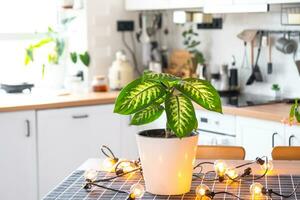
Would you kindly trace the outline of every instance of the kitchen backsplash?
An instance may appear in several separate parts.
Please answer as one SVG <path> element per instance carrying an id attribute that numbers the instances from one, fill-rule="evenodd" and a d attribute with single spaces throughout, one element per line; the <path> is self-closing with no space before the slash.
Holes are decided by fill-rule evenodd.
<path id="1" fill-rule="evenodd" d="M 201 42 L 200 49 L 203 51 L 211 72 L 218 72 L 219 66 L 225 63 L 231 64 L 233 54 L 237 59 L 236 65 L 239 70 L 241 86 L 243 87 L 244 91 L 257 94 L 273 95 L 274 94 L 271 88 L 272 84 L 279 84 L 282 90 L 282 96 L 287 97 L 300 97 L 300 76 L 294 63 L 292 54 L 288 55 L 285 55 L 275 49 L 274 43 L 278 37 L 282 37 L 283 35 L 273 36 L 272 58 L 273 66 L 273 72 L 271 75 L 267 75 L 268 52 L 268 47 L 264 47 L 263 46 L 259 63 L 265 81 L 262 83 L 255 83 L 250 86 L 245 86 L 245 83 L 249 77 L 252 69 L 241 68 L 244 51 L 244 46 L 242 41 L 236 35 L 245 29 L 263 29 L 286 30 L 300 30 L 300 26 L 282 26 L 280 22 L 280 8 L 278 7 L 272 8 L 271 13 L 247 14 L 229 14 L 223 15 L 223 29 L 207 30 L 198 30 Z M 176 25 L 170 22 L 170 35 L 168 39 L 168 44 L 169 48 L 174 49 L 183 48 L 181 32 L 190 25 Z M 249 67 L 250 65 L 250 44 L 248 44 L 248 55 Z M 169 14 L 169 19 L 171 22 L 171 11 Z M 295 40 L 299 41 L 299 37 L 295 38 Z"/>

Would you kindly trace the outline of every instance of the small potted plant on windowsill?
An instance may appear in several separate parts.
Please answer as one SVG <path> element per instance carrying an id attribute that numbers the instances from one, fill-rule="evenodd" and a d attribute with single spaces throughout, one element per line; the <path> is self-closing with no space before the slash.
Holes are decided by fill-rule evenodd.
<path id="1" fill-rule="evenodd" d="M 168 74 L 151 72 L 147 71 L 141 77 L 130 83 L 121 91 L 116 101 L 114 112 L 125 115 L 132 115 L 131 125 L 141 125 L 149 123 L 159 118 L 165 110 L 167 118 L 166 129 L 147 130 L 138 133 L 136 137 L 147 191 L 154 194 L 165 195 L 173 195 L 182 194 L 190 191 L 192 177 L 193 163 L 195 156 L 198 139 L 198 135 L 196 132 L 198 125 L 192 100 L 204 108 L 216 112 L 222 113 L 221 103 L 219 95 L 212 85 L 208 81 L 193 78 L 183 79 Z"/>

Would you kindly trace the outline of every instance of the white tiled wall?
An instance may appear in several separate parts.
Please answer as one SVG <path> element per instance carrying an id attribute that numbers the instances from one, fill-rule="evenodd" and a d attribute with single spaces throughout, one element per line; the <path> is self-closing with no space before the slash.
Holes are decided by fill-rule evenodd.
<path id="1" fill-rule="evenodd" d="M 241 65 L 243 53 L 243 42 L 235 36 L 244 29 L 265 29 L 286 30 L 284 29 L 300 30 L 300 26 L 292 26 L 288 27 L 280 25 L 280 16 L 279 7 L 272 7 L 272 13 L 248 14 L 225 14 L 224 19 L 223 30 L 199 30 L 201 45 L 201 50 L 203 51 L 212 71 L 216 71 L 222 63 L 231 63 L 232 54 L 236 56 L 237 62 L 237 66 L 240 67 Z M 259 64 L 264 75 L 265 83 L 255 83 L 254 85 L 245 87 L 245 91 L 248 92 L 260 94 L 273 95 L 273 93 L 270 89 L 273 83 L 277 83 L 281 85 L 283 96 L 289 97 L 300 96 L 300 76 L 293 61 L 293 55 L 285 55 L 276 50 L 273 45 L 273 59 L 274 73 L 271 75 L 267 75 L 268 49 L 263 47 L 260 59 Z M 183 28 L 182 26 L 171 25 L 170 32 L 174 34 L 169 39 L 169 45 L 175 49 L 178 48 L 182 48 L 182 40 L 178 40 L 181 36 Z M 247 69 L 240 69 L 241 77 L 242 81 L 241 85 L 244 86 L 246 81 L 250 74 L 251 70 Z M 248 56 L 250 56 L 250 47 L 248 50 Z"/>
<path id="2" fill-rule="evenodd" d="M 88 48 L 92 58 L 92 61 L 90 71 L 90 80 L 93 75 L 107 75 L 109 67 L 114 59 L 115 53 L 117 50 L 124 49 L 124 47 L 121 41 L 121 33 L 116 32 L 116 26 L 117 20 L 136 20 L 138 15 L 134 12 L 129 12 L 125 11 L 124 0 L 87 0 L 86 3 L 87 14 Z"/>

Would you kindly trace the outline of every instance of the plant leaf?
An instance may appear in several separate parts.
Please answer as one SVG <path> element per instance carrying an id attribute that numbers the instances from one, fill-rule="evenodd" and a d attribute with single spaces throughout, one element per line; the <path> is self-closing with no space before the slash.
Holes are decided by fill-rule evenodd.
<path id="1" fill-rule="evenodd" d="M 221 100 L 219 95 L 215 88 L 207 81 L 193 78 L 189 78 L 180 82 L 179 84 L 175 85 L 176 89 L 177 89 L 190 98 L 205 109 L 217 112 L 222 113 L 222 109 Z"/>
<path id="2" fill-rule="evenodd" d="M 90 56 L 88 52 L 86 51 L 84 54 L 80 54 L 79 57 L 82 63 L 87 67 L 89 66 L 90 62 Z"/>
<path id="3" fill-rule="evenodd" d="M 45 38 L 41 40 L 32 46 L 34 48 L 39 48 L 45 45 L 54 41 L 53 38 L 48 37 L 46 38 Z"/>
<path id="4" fill-rule="evenodd" d="M 71 60 L 75 65 L 77 62 L 77 53 L 75 52 L 71 52 L 70 55 Z"/>
<path id="5" fill-rule="evenodd" d="M 153 81 L 147 80 L 143 81 L 140 77 L 140 79 L 137 79 L 129 84 L 124 88 L 123 88 L 118 97 L 115 104 L 114 112 L 117 113 L 127 115 L 135 113 L 147 107 L 152 104 L 157 100 L 164 96 L 166 92 L 162 85 L 158 84 L 158 83 Z"/>
<path id="6" fill-rule="evenodd" d="M 194 108 L 192 103 L 191 100 L 184 95 L 182 94 L 177 94 L 179 95 L 174 95 L 168 96 L 165 102 L 165 109 L 166 111 L 168 124 L 170 129 L 174 132 L 176 136 L 180 138 L 184 137 L 188 135 L 195 129 L 197 121 L 195 114 Z"/>
<path id="7" fill-rule="evenodd" d="M 164 111 L 164 107 L 159 105 L 159 104 L 154 103 L 148 107 L 134 114 L 134 115 L 131 121 L 131 125 L 141 125 L 149 123 L 159 118 L 163 112 Z"/>
<path id="8" fill-rule="evenodd" d="M 28 48 L 24 51 L 26 51 L 25 56 L 25 63 L 24 61 L 25 65 L 26 65 L 30 64 L 29 63 L 34 61 L 33 54 L 33 48 L 31 47 Z"/>
<path id="9" fill-rule="evenodd" d="M 180 81 L 181 80 L 177 77 L 173 75 L 164 73 L 157 73 L 150 71 L 145 71 L 142 78 L 144 79 L 142 80 L 149 80 L 154 81 L 159 83 L 163 83 L 164 85 L 168 87 L 172 87 Z"/>

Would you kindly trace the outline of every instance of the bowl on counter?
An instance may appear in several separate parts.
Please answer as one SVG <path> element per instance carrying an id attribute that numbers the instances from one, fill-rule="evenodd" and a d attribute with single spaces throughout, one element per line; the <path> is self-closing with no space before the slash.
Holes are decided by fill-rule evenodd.
<path id="1" fill-rule="evenodd" d="M 28 89 L 30 92 L 33 86 L 34 88 L 34 84 L 24 83 L 20 84 L 0 84 L 0 88 L 4 90 L 8 93 L 21 93 L 26 89 Z"/>

